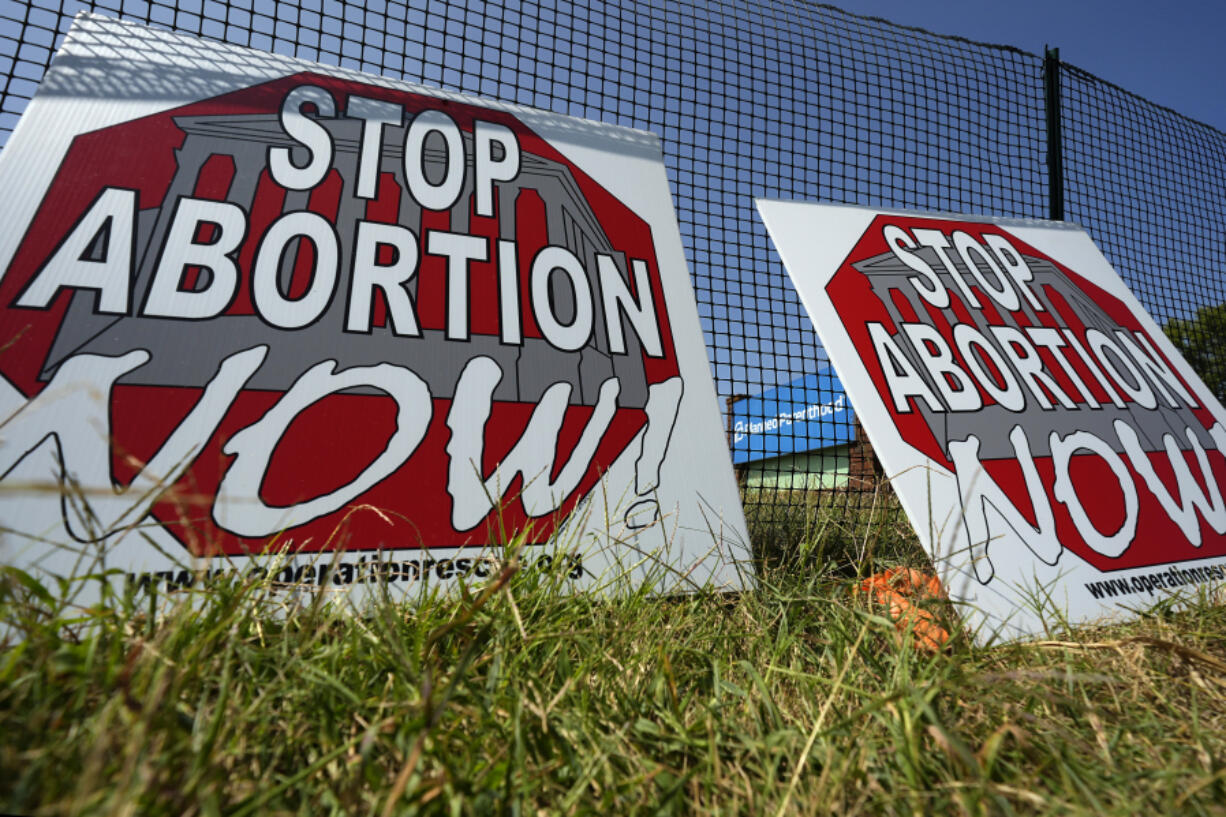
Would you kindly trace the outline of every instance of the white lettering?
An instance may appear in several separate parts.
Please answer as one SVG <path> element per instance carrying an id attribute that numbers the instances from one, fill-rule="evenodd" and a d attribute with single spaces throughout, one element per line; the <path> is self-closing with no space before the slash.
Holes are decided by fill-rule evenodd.
<path id="1" fill-rule="evenodd" d="M 477 120 L 474 127 L 476 214 L 482 217 L 491 217 L 495 215 L 493 190 L 495 181 L 511 181 L 518 175 L 520 168 L 520 154 L 519 145 L 514 133 L 505 126 L 489 122 Z M 494 145 L 500 146 L 503 154 L 501 159 L 494 159 Z"/>
<path id="2" fill-rule="evenodd" d="M 1021 544 L 1047 565 L 1057 564 L 1062 549 L 1056 534 L 1054 515 L 1034 462 L 1029 442 L 1021 425 L 1015 425 L 1008 434 L 1024 477 L 1026 490 L 1032 502 L 1036 523 L 1031 524 L 994 480 L 988 475 L 979 458 L 980 440 L 972 434 L 962 441 L 949 441 L 948 449 L 957 480 L 962 509 L 957 541 L 953 543 L 954 552 L 970 552 L 975 575 L 985 585 L 992 580 L 995 570 L 987 550 L 989 543 L 1006 551 L 1013 551 Z M 1002 530 L 994 519 L 1005 525 Z"/>
<path id="3" fill-rule="evenodd" d="M 1097 363 L 1087 351 L 1071 329 L 1064 328 L 1062 333 L 1072 347 L 1112 402 L 1117 408 L 1122 408 L 1126 405 Z"/>
<path id="4" fill-rule="evenodd" d="M 882 324 L 873 322 L 868 324 L 871 338 L 894 403 L 895 410 L 900 413 L 908 413 L 912 410 L 907 398 L 914 397 L 923 399 L 931 411 L 942 412 L 944 408 L 918 372 L 906 357 Z"/>
<path id="5" fill-rule="evenodd" d="M 1050 436 L 1051 457 L 1055 473 L 1053 495 L 1066 505 L 1076 528 L 1088 547 L 1107 557 L 1116 558 L 1123 554 L 1132 543 L 1137 527 L 1139 500 L 1135 484 L 1123 460 L 1107 443 L 1088 431 L 1076 431 L 1062 438 L 1054 431 Z M 1124 497 L 1124 519 L 1114 532 L 1107 534 L 1100 531 L 1090 518 L 1073 484 L 1070 473 L 1071 457 L 1081 449 L 1099 457 L 1110 469 L 1118 481 Z"/>
<path id="6" fill-rule="evenodd" d="M 432 254 L 447 257 L 448 264 L 446 339 L 451 340 L 469 340 L 469 275 L 470 265 L 473 261 L 482 262 L 488 260 L 488 242 L 485 238 L 457 233 L 431 231 L 427 238 L 427 251 Z"/>
<path id="7" fill-rule="evenodd" d="M 1046 327 L 1026 327 L 1026 334 L 1036 345 L 1046 348 L 1078 390 L 1091 408 L 1099 408 L 1100 404 L 1074 368 L 1062 350 L 1067 345 L 1057 329 Z"/>
<path id="8" fill-rule="evenodd" d="M 978 382 L 994 401 L 1009 411 L 1018 412 L 1024 408 L 1026 400 L 1025 395 L 1012 371 L 991 342 L 971 324 L 957 324 L 953 331 L 955 343 L 964 363 Z M 1004 384 L 998 384 L 995 377 L 988 372 L 980 359 L 980 355 L 987 356 Z"/>
<path id="9" fill-rule="evenodd" d="M 426 110 L 415 117 L 406 132 L 403 160 L 405 177 L 412 197 L 424 208 L 437 211 L 448 210 L 456 203 L 463 189 L 466 163 L 465 159 L 463 138 L 455 122 L 447 114 L 437 110 Z M 430 181 L 425 174 L 425 143 L 430 134 L 436 134 L 442 138 L 445 148 L 446 157 L 443 178 L 437 182 Z"/>
<path id="10" fill-rule="evenodd" d="M 1016 328 L 1004 326 L 991 326 L 989 329 L 998 342 L 999 347 L 1012 365 L 1023 382 L 1044 410 L 1054 409 L 1054 405 L 1044 390 L 1045 388 L 1066 408 L 1076 408 L 1076 404 L 1067 396 L 1052 377 L 1044 369 L 1042 360 L 1036 348 L 1024 334 Z"/>
<path id="11" fill-rule="evenodd" d="M 1199 407 L 1196 400 L 1154 347 L 1149 337 L 1142 331 L 1135 332 L 1136 342 L 1124 330 L 1116 330 L 1115 334 L 1121 345 L 1153 384 L 1157 391 L 1171 408 L 1177 408 L 1181 406 L 1175 399 L 1176 393 L 1188 407 Z"/>
<path id="12" fill-rule="evenodd" d="M 886 225 L 883 229 L 883 235 L 889 247 L 897 259 L 919 274 L 908 279 L 919 295 L 935 307 L 942 309 L 947 308 L 950 302 L 948 292 L 935 271 L 918 255 L 909 251 L 917 247 L 905 230 L 895 225 Z"/>
<path id="13" fill-rule="evenodd" d="M 222 452 L 235 458 L 218 486 L 212 517 L 218 526 L 239 536 L 262 537 L 305 524 L 342 508 L 394 472 L 407 461 L 425 436 L 432 414 L 432 399 L 427 385 L 415 373 L 403 367 L 385 363 L 367 367 L 353 367 L 336 373 L 336 360 L 319 363 L 304 373 L 260 420 L 235 434 L 225 445 Z M 396 428 L 382 452 L 351 482 L 329 493 L 288 507 L 270 507 L 259 496 L 274 451 L 293 420 L 306 409 L 328 395 L 358 386 L 374 387 L 390 396 L 397 404 Z"/>
<path id="14" fill-rule="evenodd" d="M 504 344 L 522 344 L 521 308 L 516 245 L 514 241 L 499 239 L 498 244 L 498 263 L 500 322 L 500 342 Z"/>
<path id="15" fill-rule="evenodd" d="M 327 308 L 335 292 L 338 276 L 339 250 L 337 237 L 332 227 L 323 216 L 307 211 L 296 211 L 282 215 L 267 230 L 257 251 L 252 278 L 253 303 L 257 311 L 266 322 L 278 328 L 295 329 L 309 325 L 319 318 Z M 300 237 L 308 238 L 314 246 L 314 262 L 307 291 L 302 297 L 292 301 L 281 293 L 279 280 L 283 257 L 290 242 Z"/>
<path id="16" fill-rule="evenodd" d="M 179 479 L 217 428 L 234 399 L 265 358 L 267 346 L 259 346 L 229 356 L 206 386 L 194 407 L 125 488 L 113 483 L 111 468 L 110 394 L 117 379 L 147 363 L 150 353 L 139 349 L 118 357 L 79 354 L 63 362 L 45 388 L 4 422 L 4 433 L 0 438 L 0 479 L 4 476 L 48 438 L 53 439 L 65 483 L 79 485 L 87 492 L 77 500 L 68 493 L 55 500 L 63 503 L 65 525 L 72 537 L 84 542 L 99 541 L 138 524 L 167 489 Z"/>
<path id="17" fill-rule="evenodd" d="M 406 287 L 418 271 L 419 253 L 416 237 L 410 229 L 398 225 L 359 221 L 356 238 L 346 323 L 346 332 L 369 332 L 371 328 L 374 290 L 379 288 L 383 293 L 393 334 L 400 336 L 418 337 L 420 333 L 413 302 Z M 393 258 L 388 265 L 378 265 L 378 254 L 381 246 L 393 249 Z"/>
<path id="18" fill-rule="evenodd" d="M 1088 329 L 1086 333 L 1087 342 L 1104 368 L 1124 394 L 1146 409 L 1155 409 L 1158 404 L 1156 395 L 1130 357 L 1103 332 L 1096 329 Z M 1127 371 L 1127 377 L 1122 373 L 1121 368 Z"/>
<path id="19" fill-rule="evenodd" d="M 94 202 L 16 301 L 18 307 L 42 309 L 48 306 L 62 287 L 97 291 L 95 313 L 120 315 L 128 313 L 133 269 L 133 242 L 137 200 L 136 191 L 108 187 Z"/>
<path id="20" fill-rule="evenodd" d="M 1013 280 L 1017 288 L 1024 296 L 1035 311 L 1045 311 L 1043 306 L 1028 284 L 1034 279 L 1034 275 L 1021 255 L 1003 235 L 991 234 L 984 234 L 984 241 L 994 252 L 1002 268 Z"/>
<path id="21" fill-rule="evenodd" d="M 939 230 L 927 229 L 914 229 L 914 236 L 919 243 L 931 248 L 936 252 L 946 271 L 958 286 L 969 308 L 982 308 L 980 303 L 967 283 L 954 264 L 948 252 L 950 245 L 948 238 Z"/>
<path id="22" fill-rule="evenodd" d="M 1000 306 L 1011 312 L 1020 309 L 1020 302 L 1017 294 L 990 252 L 977 242 L 974 237 L 963 231 L 956 231 L 953 235 L 954 245 L 964 263 L 983 290 Z M 981 265 L 986 265 L 995 279 L 995 283 L 989 282 Z"/>
<path id="23" fill-rule="evenodd" d="M 402 107 L 393 103 L 350 95 L 346 112 L 347 117 L 361 119 L 363 123 L 359 157 L 356 195 L 365 199 L 375 199 L 382 154 L 383 131 L 386 126 L 399 126 L 402 122 Z"/>
<path id="24" fill-rule="evenodd" d="M 447 421 L 451 436 L 446 448 L 449 458 L 447 490 L 453 501 L 452 524 L 456 531 L 471 530 L 502 502 L 503 496 L 517 476 L 522 476 L 521 497 L 526 514 L 537 518 L 557 510 L 578 485 L 614 415 L 619 384 L 616 378 L 607 379 L 601 386 L 597 402 L 576 446 L 555 480 L 549 480 L 556 457 L 558 440 L 572 388 L 568 382 L 555 383 L 546 390 L 528 421 L 524 434 L 488 477 L 483 476 L 485 428 L 492 410 L 493 392 L 503 375 L 500 366 L 489 357 L 479 356 L 470 360 L 462 370 Z"/>
<path id="25" fill-rule="evenodd" d="M 238 289 L 239 271 L 231 255 L 236 252 L 244 237 L 246 228 L 246 216 L 241 208 L 231 203 L 182 197 L 178 202 L 142 311 L 145 315 L 199 320 L 215 317 L 227 309 Z M 186 291 L 181 288 L 184 270 L 191 265 L 210 270 L 211 276 L 205 289 Z M 195 238 L 204 224 L 216 226 L 214 239 L 208 244 L 196 243 Z"/>
<path id="26" fill-rule="evenodd" d="M 1145 451 L 1141 447 L 1137 432 L 1122 421 L 1115 420 L 1114 428 L 1134 469 L 1184 535 L 1193 546 L 1201 547 L 1202 539 L 1197 512 L 1198 508 L 1213 531 L 1219 534 L 1226 532 L 1226 508 L 1217 479 L 1211 468 L 1205 451 L 1193 429 L 1186 427 L 1185 432 L 1200 470 L 1200 480 L 1194 476 L 1173 435 L 1163 433 L 1162 440 L 1167 458 L 1175 477 L 1177 500 L 1158 475 Z M 1216 423 L 1210 433 L 1215 442 L 1226 435 L 1221 423 Z M 1202 480 L 1208 491 L 1202 491 L 1200 484 Z"/>
<path id="27" fill-rule="evenodd" d="M 622 314 L 628 318 L 649 357 L 659 357 L 663 355 L 662 343 L 657 321 L 652 291 L 646 262 L 639 259 L 631 259 L 631 265 L 634 275 L 634 286 L 637 298 L 631 294 L 613 258 L 604 254 L 597 254 L 597 266 L 611 354 L 626 354 L 626 347 L 622 323 Z"/>
<path id="28" fill-rule="evenodd" d="M 586 275 L 579 259 L 567 248 L 559 246 L 547 246 L 538 252 L 533 261 L 531 273 L 531 285 L 532 307 L 537 324 L 545 338 L 555 347 L 564 351 L 576 351 L 587 344 L 591 336 L 593 325 L 593 306 L 592 295 Z M 564 324 L 559 320 L 555 311 L 557 307 L 551 293 L 551 283 L 554 273 L 560 271 L 568 281 L 573 295 L 574 315 L 570 323 Z M 606 315 L 610 329 L 612 325 L 610 317 Z"/>
<path id="29" fill-rule="evenodd" d="M 290 137 L 306 149 L 309 158 L 305 165 L 299 166 L 293 162 L 291 147 L 270 147 L 268 156 L 269 170 L 275 183 L 292 190 L 307 190 L 316 186 L 325 178 L 331 167 L 333 154 L 332 137 L 328 130 L 301 111 L 307 105 L 314 105 L 317 117 L 334 117 L 336 112 L 335 101 L 328 91 L 317 86 L 303 85 L 295 88 L 286 95 L 280 111 L 281 126 Z"/>
<path id="30" fill-rule="evenodd" d="M 982 397 L 973 382 L 955 361 L 950 347 L 938 330 L 927 324 L 911 323 L 902 327 L 919 356 L 931 379 L 941 393 L 951 412 L 976 411 L 982 408 Z"/>

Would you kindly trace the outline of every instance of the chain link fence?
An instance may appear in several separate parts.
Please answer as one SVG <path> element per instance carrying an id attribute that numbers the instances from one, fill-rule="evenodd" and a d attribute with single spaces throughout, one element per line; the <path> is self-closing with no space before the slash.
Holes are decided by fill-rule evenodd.
<path id="1" fill-rule="evenodd" d="M 1226 135 L 1129 93 L 1048 55 L 939 35 L 805 2 L 603 3 L 436 0 L 422 3 L 236 0 L 56 2 L 0 1 L 0 140 L 9 135 L 77 11 L 87 10 L 274 52 L 656 132 L 660 135 L 711 362 L 756 542 L 789 540 L 816 506 L 853 516 L 877 505 L 883 489 L 880 473 L 753 206 L 755 196 L 1031 218 L 1062 217 L 1085 226 L 1158 322 L 1166 327 L 1221 398 L 1226 387 L 1226 247 L 1222 228 L 1226 218 Z M 811 406 L 811 422 L 777 422 Z"/>

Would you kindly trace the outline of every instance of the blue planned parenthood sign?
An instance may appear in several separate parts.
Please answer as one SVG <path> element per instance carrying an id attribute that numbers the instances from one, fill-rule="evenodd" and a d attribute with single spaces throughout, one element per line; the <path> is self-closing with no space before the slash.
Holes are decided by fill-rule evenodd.
<path id="1" fill-rule="evenodd" d="M 732 451 L 734 464 L 741 464 L 852 443 L 855 437 L 854 414 L 840 382 L 828 366 L 816 373 L 799 378 L 790 383 L 735 402 L 732 408 Z"/>

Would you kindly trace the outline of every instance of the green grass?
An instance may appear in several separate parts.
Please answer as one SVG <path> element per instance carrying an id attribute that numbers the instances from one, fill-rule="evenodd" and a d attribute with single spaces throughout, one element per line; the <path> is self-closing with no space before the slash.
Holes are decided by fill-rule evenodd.
<path id="1" fill-rule="evenodd" d="M 309 603 L 286 617 L 284 596 L 268 583 L 232 583 L 185 595 L 151 618 L 147 601 L 112 596 L 88 611 L 64 606 L 65 588 L 46 588 L 7 568 L 0 607 L 13 636 L 0 653 L 0 811 L 36 814 L 194 815 L 199 814 L 842 814 L 1226 814 L 1226 610 L 1204 595 L 1182 609 L 1154 608 L 1130 625 L 1052 633 L 1047 643 L 976 648 L 957 632 L 946 654 L 926 655 L 898 639 L 893 625 L 853 596 L 839 521 L 816 507 L 803 548 L 764 559 L 759 589 L 735 595 L 702 594 L 660 600 L 642 594 L 613 600 L 564 596 L 550 577 L 527 571 L 502 576 L 460 598 L 410 607 L 377 603 L 361 616 L 334 605 Z M 895 534 L 887 530 L 860 529 L 859 552 Z"/>
<path id="2" fill-rule="evenodd" d="M 871 573 L 881 568 L 901 565 L 928 568 L 930 564 L 891 486 L 883 481 L 874 491 L 841 489 L 812 491 L 777 491 L 765 489 L 745 489 L 742 496 L 744 511 L 757 565 L 763 567 L 786 562 L 794 568 L 800 563 L 819 565 L 849 576 Z"/>

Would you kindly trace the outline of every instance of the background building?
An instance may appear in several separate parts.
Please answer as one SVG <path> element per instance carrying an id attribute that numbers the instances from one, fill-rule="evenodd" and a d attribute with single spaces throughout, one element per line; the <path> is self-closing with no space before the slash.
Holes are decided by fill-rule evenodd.
<path id="1" fill-rule="evenodd" d="M 818 371 L 754 396 L 738 396 L 729 400 L 729 438 L 733 460 L 741 485 L 746 488 L 785 490 L 859 489 L 875 478 L 874 458 L 840 382 L 828 365 Z"/>

